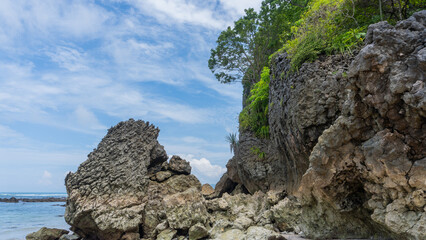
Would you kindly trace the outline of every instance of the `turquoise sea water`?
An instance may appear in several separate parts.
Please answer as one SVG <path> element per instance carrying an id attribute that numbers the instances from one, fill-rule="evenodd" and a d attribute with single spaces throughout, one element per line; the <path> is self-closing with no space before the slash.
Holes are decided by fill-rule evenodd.
<path id="1" fill-rule="evenodd" d="M 66 224 L 63 216 L 65 211 L 64 202 L 41 202 L 29 203 L 25 202 L 13 203 L 6 203 L 0 202 L 0 240 L 20 240 L 25 239 L 25 236 L 30 233 L 38 230 L 42 227 L 69 229 L 69 225 Z M 66 193 L 0 193 L 0 198 L 8 198 L 12 197 L 19 198 L 38 198 L 61 197 L 66 197 Z"/>

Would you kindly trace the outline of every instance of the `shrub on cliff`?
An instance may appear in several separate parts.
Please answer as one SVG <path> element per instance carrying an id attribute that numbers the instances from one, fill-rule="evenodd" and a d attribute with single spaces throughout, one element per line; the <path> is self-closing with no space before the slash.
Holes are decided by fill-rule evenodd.
<path id="1" fill-rule="evenodd" d="M 268 109 L 269 99 L 270 68 L 264 67 L 262 72 L 260 81 L 255 84 L 252 89 L 249 96 L 247 106 L 243 109 L 239 116 L 240 128 L 244 130 L 250 130 L 254 132 L 258 137 L 265 138 L 269 137 Z"/>
<path id="2" fill-rule="evenodd" d="M 319 54 L 330 54 L 338 52 L 343 53 L 350 52 L 362 43 L 365 36 L 368 25 L 383 20 L 393 23 L 409 16 L 409 13 L 425 7 L 425 3 L 415 0 L 388 1 L 384 0 L 371 1 L 363 0 L 313 0 L 309 4 L 307 9 L 294 24 L 291 28 L 292 39 L 286 41 L 283 47 L 278 51 L 286 51 L 291 61 L 292 70 L 297 70 L 302 63 L 315 60 Z"/>

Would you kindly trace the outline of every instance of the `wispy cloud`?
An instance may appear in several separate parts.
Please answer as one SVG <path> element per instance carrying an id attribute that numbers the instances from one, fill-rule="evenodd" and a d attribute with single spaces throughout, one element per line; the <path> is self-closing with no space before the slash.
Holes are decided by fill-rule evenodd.
<path id="1" fill-rule="evenodd" d="M 148 120 L 162 127 L 160 138 L 164 137 L 166 149 L 170 154 L 192 154 L 194 169 L 204 167 L 215 170 L 203 175 L 206 181 L 216 182 L 214 172 L 222 172 L 220 168 L 231 157 L 223 138 L 226 132 L 236 128 L 237 115 L 241 108 L 241 85 L 222 85 L 216 80 L 207 67 L 209 51 L 215 44 L 215 40 L 222 29 L 230 24 L 243 13 L 243 8 L 259 6 L 260 0 L 245 1 L 237 0 L 208 0 L 204 1 L 188 0 L 118 0 L 110 1 L 2 0 L 0 4 L 0 123 L 0 169 L 11 169 L 14 163 L 21 167 L 30 165 L 40 172 L 48 171 L 52 176 L 53 186 L 57 180 L 62 184 L 62 173 L 82 162 L 94 143 L 99 141 L 108 126 L 131 117 Z M 37 183 L 39 176 L 33 173 L 31 181 Z M 49 169 L 47 165 L 55 165 L 58 169 Z"/>
<path id="2" fill-rule="evenodd" d="M 200 2 L 183 0 L 140 0 L 136 1 L 128 1 L 145 14 L 151 15 L 161 22 L 171 24 L 180 23 L 198 25 L 205 27 L 219 29 L 226 27 L 227 22 L 215 15 L 212 10 L 216 1 L 206 1 Z M 204 5 L 199 6 L 201 2 Z"/>
<path id="3" fill-rule="evenodd" d="M 75 38 L 91 38 L 97 36 L 104 28 L 107 22 L 112 17 L 108 11 L 93 3 L 85 1 L 65 1 L 47 0 L 43 1 L 31 0 L 4 0 L 0 2 L 0 22 L 2 22 L 0 30 L 0 48 L 6 50 L 12 45 L 16 45 L 18 41 L 21 46 L 32 46 L 33 42 L 28 41 L 30 37 L 50 41 L 55 40 L 59 36 Z"/>
<path id="4" fill-rule="evenodd" d="M 71 47 L 58 46 L 55 52 L 49 52 L 46 54 L 51 57 L 52 61 L 57 63 L 60 67 L 64 68 L 72 72 L 88 70 L 89 69 L 87 65 L 87 55 L 84 53 L 76 49 L 70 48 Z"/>

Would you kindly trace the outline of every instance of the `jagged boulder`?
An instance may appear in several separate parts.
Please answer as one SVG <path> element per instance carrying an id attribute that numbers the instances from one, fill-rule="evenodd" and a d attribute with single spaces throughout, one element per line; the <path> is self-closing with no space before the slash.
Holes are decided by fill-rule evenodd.
<path id="1" fill-rule="evenodd" d="M 122 122 L 111 128 L 95 150 L 89 154 L 88 159 L 80 165 L 77 172 L 68 174 L 66 178 L 66 185 L 68 196 L 65 216 L 65 220 L 72 226 L 72 230 L 87 239 L 121 240 L 138 239 L 143 237 L 152 238 L 159 233 L 159 225 L 164 224 L 163 230 L 169 227 L 167 209 L 162 202 L 167 196 L 184 192 L 188 189 L 192 189 L 201 197 L 201 185 L 197 178 L 190 174 L 191 168 L 188 162 L 176 156 L 172 156 L 172 161 L 167 163 L 168 158 L 163 146 L 159 144 L 157 140 L 159 129 L 146 122 L 131 120 Z M 193 206 L 188 202 L 188 207 Z"/>

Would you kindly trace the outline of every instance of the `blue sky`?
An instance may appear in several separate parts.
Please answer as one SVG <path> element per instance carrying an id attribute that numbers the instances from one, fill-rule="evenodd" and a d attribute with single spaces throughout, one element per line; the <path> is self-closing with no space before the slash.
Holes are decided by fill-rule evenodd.
<path id="1" fill-rule="evenodd" d="M 216 183 L 225 170 L 226 161 L 232 156 L 224 137 L 229 133 L 237 131 L 237 117 L 241 107 L 241 84 L 223 85 L 217 82 L 207 66 L 207 60 L 220 32 L 243 14 L 245 8 L 259 8 L 261 0 L 113 0 L 85 1 L 51 0 L 1 0 L 0 5 L 0 192 L 12 191 L 65 192 L 64 177 L 68 171 L 75 171 L 80 163 L 86 160 L 87 154 L 94 149 L 105 134 L 107 129 L 120 121 L 132 118 L 152 122 L 161 129 L 159 140 L 169 155 L 178 154 L 190 161 L 195 175 L 204 183 Z"/>

